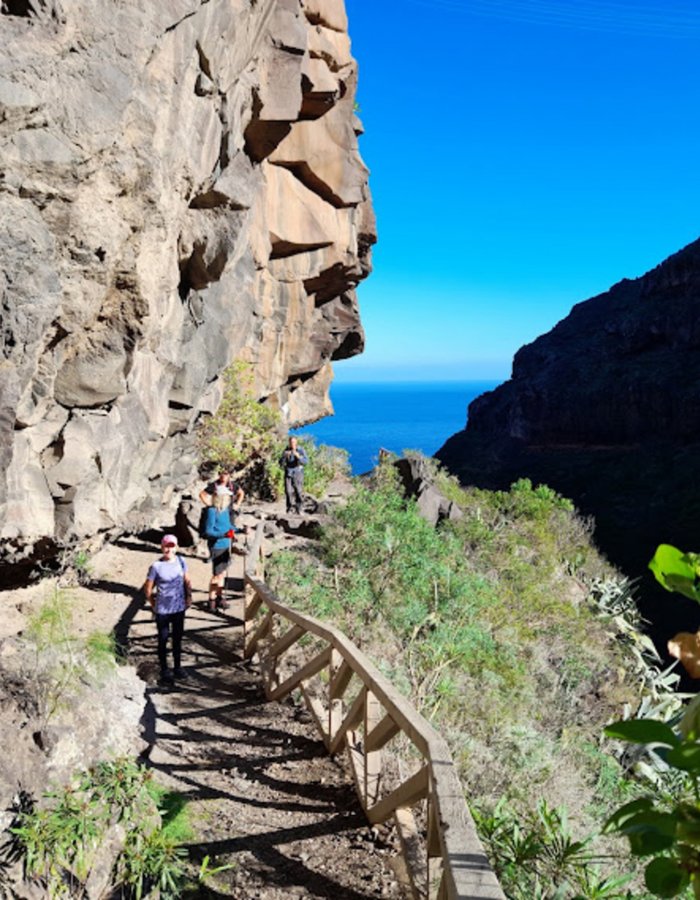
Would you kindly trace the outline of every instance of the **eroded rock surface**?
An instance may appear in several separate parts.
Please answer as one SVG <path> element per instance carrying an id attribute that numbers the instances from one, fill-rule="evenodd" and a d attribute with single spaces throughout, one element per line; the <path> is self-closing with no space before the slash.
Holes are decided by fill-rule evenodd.
<path id="1" fill-rule="evenodd" d="M 218 406 L 220 372 L 236 358 L 253 364 L 258 397 L 280 408 L 289 424 L 303 424 L 330 412 L 331 361 L 361 352 L 364 340 L 353 288 L 369 273 L 374 224 L 365 169 L 356 147 L 360 126 L 353 113 L 356 78 L 342 0 L 173 0 L 167 4 L 85 0 L 4 0 L 0 16 L 0 300 L 0 534 L 4 567 L 53 554 L 58 546 L 148 520 L 194 479 L 196 422 Z"/>

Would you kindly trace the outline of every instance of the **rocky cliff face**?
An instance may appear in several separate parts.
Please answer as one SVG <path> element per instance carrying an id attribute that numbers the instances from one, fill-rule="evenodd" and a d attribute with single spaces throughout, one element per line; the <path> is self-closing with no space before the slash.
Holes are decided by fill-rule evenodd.
<path id="1" fill-rule="evenodd" d="M 31 551 L 36 558 L 78 538 L 145 520 L 193 480 L 196 421 L 218 406 L 220 372 L 236 358 L 252 362 L 259 399 L 280 407 L 289 425 L 312 421 L 329 412 L 331 361 L 361 352 L 364 340 L 353 288 L 368 274 L 374 227 L 365 168 L 356 149 L 360 125 L 353 113 L 356 79 L 342 0 L 171 0 L 167 3 L 108 0 L 2 0 L 0 19 L 0 305 L 0 533 L 5 563 Z"/>
<path id="2" fill-rule="evenodd" d="M 452 437 L 436 455 L 465 481 L 488 487 L 504 487 L 522 475 L 546 483 L 575 500 L 583 512 L 595 514 L 598 540 L 611 557 L 635 575 L 642 574 L 658 542 L 675 542 L 688 549 L 700 548 L 700 299 L 700 243 L 696 241 L 639 279 L 622 281 L 606 293 L 578 305 L 553 330 L 517 352 L 510 381 L 471 403 L 466 430 Z M 689 631 L 688 606 L 657 594 L 658 603 L 682 609 L 681 624 Z"/>

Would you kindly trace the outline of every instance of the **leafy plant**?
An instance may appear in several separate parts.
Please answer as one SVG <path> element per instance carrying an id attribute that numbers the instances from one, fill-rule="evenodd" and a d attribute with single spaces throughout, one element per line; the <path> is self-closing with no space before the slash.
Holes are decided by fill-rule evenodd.
<path id="1" fill-rule="evenodd" d="M 605 831 L 624 835 L 628 838 L 631 852 L 637 857 L 653 857 L 645 869 L 645 882 L 650 891 L 660 897 L 676 897 L 690 885 L 696 897 L 700 897 L 700 746 L 695 724 L 688 730 L 686 736 L 679 735 L 668 725 L 656 720 L 638 719 L 611 724 L 604 731 L 609 737 L 628 742 L 653 746 L 670 769 L 682 775 L 684 782 L 677 796 L 669 796 L 661 792 L 645 795 L 619 808 L 606 822 Z"/>
<path id="2" fill-rule="evenodd" d="M 79 548 L 68 549 L 61 555 L 61 566 L 62 572 L 61 583 L 68 586 L 89 584 L 93 578 L 93 570 L 89 554 L 86 550 Z"/>
<path id="3" fill-rule="evenodd" d="M 604 729 L 607 736 L 624 742 L 643 746 L 651 758 L 656 760 L 653 790 L 618 808 L 606 822 L 605 831 L 626 836 L 633 856 L 650 859 L 645 868 L 645 882 L 651 893 L 663 898 L 678 896 L 691 888 L 696 899 L 700 897 L 700 697 L 696 696 L 686 709 L 677 732 L 672 723 L 650 718 L 639 718 L 616 722 Z M 660 545 L 648 567 L 664 588 L 700 602 L 700 554 L 685 553 L 670 545 Z M 678 655 L 693 674 L 694 659 L 689 663 L 682 651 Z"/>
<path id="4" fill-rule="evenodd" d="M 199 427 L 198 440 L 200 459 L 204 465 L 233 469 L 239 468 L 257 459 L 269 459 L 278 445 L 281 434 L 281 419 L 278 411 L 267 405 L 258 401 L 253 389 L 254 377 L 252 365 L 238 360 L 222 374 L 223 394 L 217 413 L 204 419 Z"/>
<path id="5" fill-rule="evenodd" d="M 40 804 L 26 805 L 17 815 L 11 831 L 23 857 L 25 877 L 44 884 L 49 897 L 84 896 L 85 886 L 100 849 L 109 834 L 122 836 L 115 844 L 116 852 L 111 883 L 127 897 L 142 898 L 153 888 L 158 887 L 162 897 L 177 897 L 184 870 L 183 850 L 178 846 L 178 840 L 168 832 L 166 814 L 162 820 L 154 796 L 151 771 L 124 758 L 100 763 L 88 771 L 77 773 L 70 785 L 62 789 L 46 792 Z M 162 799 L 173 795 L 160 788 L 156 793 Z"/>
<path id="6" fill-rule="evenodd" d="M 663 544 L 658 547 L 654 556 L 649 564 L 650 569 L 659 583 L 668 591 L 680 593 L 689 598 L 700 602 L 700 555 L 692 552 L 684 552 L 671 545 Z"/>
<path id="7" fill-rule="evenodd" d="M 78 637 L 73 630 L 73 614 L 69 594 L 57 588 L 30 619 L 23 638 L 34 648 L 34 666 L 30 676 L 34 682 L 34 694 L 38 701 L 40 717 L 44 725 L 85 681 L 102 677 L 116 666 L 116 651 L 113 635 L 94 631 L 85 638 Z"/>
<path id="8" fill-rule="evenodd" d="M 253 388 L 254 379 L 252 365 L 238 360 L 222 374 L 223 396 L 217 412 L 203 420 L 198 430 L 198 445 L 201 464 L 206 468 L 222 468 L 237 471 L 237 480 L 246 482 L 246 488 L 264 496 L 274 498 L 283 495 L 284 474 L 278 463 L 285 446 L 282 421 L 279 411 L 258 400 Z M 341 449 L 317 444 L 311 436 L 305 436 L 298 441 L 306 450 L 309 462 L 305 469 L 305 492 L 317 497 L 322 495 L 331 480 L 339 474 L 349 474 L 347 452 Z"/>
<path id="9" fill-rule="evenodd" d="M 572 836 L 565 809 L 551 807 L 541 800 L 534 812 L 518 814 L 502 800 L 489 813 L 475 809 L 475 820 L 500 882 L 510 900 L 530 900 L 534 898 L 573 898 L 581 900 L 624 900 L 630 896 L 624 889 L 632 879 L 632 875 L 614 877 L 603 874 L 592 847 L 593 836 L 578 840 Z"/>

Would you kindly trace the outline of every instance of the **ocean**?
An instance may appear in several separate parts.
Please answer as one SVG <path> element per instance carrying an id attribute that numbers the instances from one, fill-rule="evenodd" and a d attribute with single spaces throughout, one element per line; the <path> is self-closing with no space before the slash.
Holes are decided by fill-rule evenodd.
<path id="1" fill-rule="evenodd" d="M 344 448 L 349 452 L 352 471 L 356 475 L 368 471 L 376 464 L 380 447 L 400 455 L 405 449 L 418 450 L 429 456 L 436 452 L 451 435 L 465 427 L 468 404 L 476 397 L 498 385 L 498 381 L 476 381 L 458 382 L 435 382 L 337 383 L 331 387 L 331 398 L 335 408 L 335 415 L 298 430 L 298 435 L 313 435 L 317 442 Z"/>

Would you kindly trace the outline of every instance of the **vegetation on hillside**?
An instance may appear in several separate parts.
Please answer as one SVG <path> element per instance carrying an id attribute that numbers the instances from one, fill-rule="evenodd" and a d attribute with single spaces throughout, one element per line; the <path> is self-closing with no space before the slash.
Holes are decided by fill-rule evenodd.
<path id="1" fill-rule="evenodd" d="M 370 484 L 360 484 L 346 505 L 334 512 L 315 550 L 278 553 L 268 568 L 275 590 L 300 608 L 332 620 L 366 650 L 446 736 L 500 876 L 510 897 L 563 897 L 633 897 L 618 879 L 608 880 L 591 866 L 593 848 L 570 835 L 586 833 L 614 807 L 637 790 L 599 741 L 602 727 L 625 710 L 634 713 L 643 701 L 670 710 L 678 705 L 671 693 L 676 676 L 659 672 L 652 643 L 642 635 L 629 584 L 600 559 L 591 542 L 589 524 L 576 515 L 571 503 L 546 487 L 521 480 L 506 491 L 463 490 L 443 473 L 434 473 L 443 491 L 459 503 L 464 516 L 434 529 L 419 515 L 415 502 L 404 500 L 393 466 L 380 466 Z M 572 824 L 568 830 L 561 807 L 568 807 Z M 511 866 L 516 846 L 520 847 L 519 865 Z M 565 855 L 556 857 L 555 844 Z"/>

